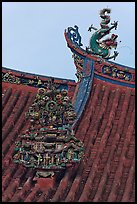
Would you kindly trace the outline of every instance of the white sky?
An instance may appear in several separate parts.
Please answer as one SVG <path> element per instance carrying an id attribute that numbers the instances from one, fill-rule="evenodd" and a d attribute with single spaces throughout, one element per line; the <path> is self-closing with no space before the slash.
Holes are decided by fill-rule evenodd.
<path id="1" fill-rule="evenodd" d="M 89 45 L 89 40 L 92 34 L 87 30 L 91 24 L 98 28 L 100 27 L 101 18 L 99 16 L 99 11 L 103 8 L 111 8 L 111 22 L 118 21 L 118 29 L 111 32 L 112 33 L 118 34 L 118 42 L 121 41 L 116 49 L 120 53 L 114 62 L 135 68 L 135 2 L 2 2 L 2 65 L 9 68 L 27 72 L 63 78 L 76 79 L 75 74 L 75 67 L 73 63 L 72 54 L 66 43 L 64 35 L 64 31 L 67 27 L 76 25 L 79 27 L 79 31 L 82 38 L 83 48 Z"/>

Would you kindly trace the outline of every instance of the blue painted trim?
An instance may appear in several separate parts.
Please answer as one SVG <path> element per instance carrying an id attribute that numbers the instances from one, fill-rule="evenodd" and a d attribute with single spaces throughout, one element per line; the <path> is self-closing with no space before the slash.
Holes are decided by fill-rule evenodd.
<path id="1" fill-rule="evenodd" d="M 90 66 L 91 70 L 90 68 L 91 72 L 91 73 L 88 79 L 88 81 L 87 88 L 86 88 L 84 100 L 82 101 L 79 113 L 78 117 L 80 117 L 83 111 L 89 96 L 92 85 L 92 83 L 94 72 L 94 63 L 92 60 L 91 64 L 91 68 Z M 83 77 L 86 78 L 86 77 L 87 76 Z"/>
<path id="2" fill-rule="evenodd" d="M 83 75 L 79 88 L 75 104 L 74 105 L 74 109 L 77 115 L 77 118 L 74 124 L 73 123 L 73 128 L 76 125 L 82 114 L 85 106 L 89 97 L 90 92 L 92 87 L 92 83 L 94 74 L 94 60 L 89 60 L 87 57 L 84 62 L 83 69 L 84 72 Z M 87 61 L 89 61 L 90 65 L 90 75 L 88 76 L 87 77 L 85 73 L 86 69 Z"/>
<path id="3" fill-rule="evenodd" d="M 107 82 L 115 84 L 122 86 L 130 87 L 131 88 L 135 88 L 135 85 L 134 84 L 124 83 L 126 82 L 121 82 L 111 79 L 106 78 L 102 76 L 100 76 L 96 74 L 94 74 L 94 77 Z"/>

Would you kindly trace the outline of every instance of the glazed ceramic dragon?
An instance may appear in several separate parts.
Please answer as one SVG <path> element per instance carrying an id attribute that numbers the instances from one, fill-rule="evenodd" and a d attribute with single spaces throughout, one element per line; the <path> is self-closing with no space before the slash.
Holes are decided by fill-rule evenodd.
<path id="1" fill-rule="evenodd" d="M 105 59 L 110 59 L 114 58 L 115 61 L 115 59 L 118 54 L 117 50 L 116 52 L 115 50 L 114 53 L 111 57 L 110 55 L 110 51 L 113 47 L 114 48 L 116 49 L 117 45 L 116 39 L 118 36 L 114 34 L 111 35 L 111 38 L 107 38 L 107 39 L 101 41 L 101 40 L 104 36 L 108 35 L 113 28 L 117 29 L 118 22 L 111 23 L 112 26 L 108 26 L 108 25 L 110 21 L 110 16 L 106 14 L 112 13 L 110 12 L 112 11 L 108 8 L 105 8 L 100 11 L 100 16 L 102 19 L 101 23 L 100 24 L 101 28 L 97 30 L 97 29 L 93 27 L 93 25 L 90 26 L 88 30 L 89 31 L 91 31 L 93 29 L 97 31 L 91 36 L 90 41 L 90 46 L 88 47 L 86 47 L 86 51 L 89 53 L 93 54 L 98 55 Z"/>

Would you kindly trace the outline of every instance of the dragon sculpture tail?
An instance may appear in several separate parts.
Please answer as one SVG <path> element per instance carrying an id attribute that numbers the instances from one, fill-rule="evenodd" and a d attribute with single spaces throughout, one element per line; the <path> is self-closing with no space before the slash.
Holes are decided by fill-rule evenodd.
<path id="1" fill-rule="evenodd" d="M 101 10 L 100 13 L 100 17 L 103 19 L 100 24 L 101 28 L 104 29 L 109 28 L 108 23 L 109 25 L 110 20 L 110 16 L 105 14 L 108 13 L 108 14 L 111 13 L 111 9 L 107 8 L 105 8 Z"/>

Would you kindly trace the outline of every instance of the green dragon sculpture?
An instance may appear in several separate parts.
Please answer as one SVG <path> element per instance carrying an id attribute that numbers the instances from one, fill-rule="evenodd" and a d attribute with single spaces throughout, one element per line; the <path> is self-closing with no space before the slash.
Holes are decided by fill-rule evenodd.
<path id="1" fill-rule="evenodd" d="M 113 28 L 117 29 L 118 22 L 111 23 L 112 26 L 108 26 L 108 25 L 110 21 L 110 16 L 105 14 L 107 13 L 107 14 L 111 13 L 111 9 L 107 8 L 100 10 L 100 16 L 102 19 L 101 23 L 100 24 L 101 28 L 99 29 L 96 28 L 91 25 L 88 30 L 89 31 L 91 32 L 92 29 L 97 31 L 91 36 L 90 41 L 90 46 L 86 48 L 87 53 L 89 53 L 93 54 L 98 55 L 105 59 L 110 59 L 114 58 L 115 61 L 115 59 L 119 53 L 116 51 L 114 51 L 114 53 L 111 57 L 110 55 L 110 51 L 113 47 L 114 48 L 116 49 L 117 45 L 116 39 L 118 36 L 119 35 L 112 34 L 111 37 L 101 41 L 101 40 L 104 36 L 108 35 Z"/>

